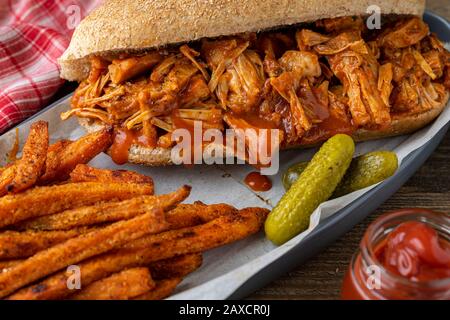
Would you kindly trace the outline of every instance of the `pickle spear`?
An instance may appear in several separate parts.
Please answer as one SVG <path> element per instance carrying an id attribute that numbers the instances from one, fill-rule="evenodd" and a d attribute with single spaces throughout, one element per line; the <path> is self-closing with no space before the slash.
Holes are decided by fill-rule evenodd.
<path id="1" fill-rule="evenodd" d="M 394 152 L 386 151 L 374 151 L 360 156 L 353 159 L 350 166 L 342 180 L 336 188 L 331 198 L 336 198 L 367 187 L 382 181 L 388 178 L 394 174 L 398 167 L 398 160 L 396 155 Z M 282 180 L 285 189 L 288 190 L 295 181 L 297 180 L 308 164 L 308 162 L 300 162 L 290 167 L 284 174 Z"/>
<path id="2" fill-rule="evenodd" d="M 351 137 L 343 134 L 338 134 L 329 139 L 314 156 L 299 178 L 285 194 L 269 215 L 265 223 L 265 230 L 267 238 L 277 245 L 281 245 L 295 236 L 308 228 L 310 216 L 319 205 L 330 197 L 350 165 L 354 152 L 355 146 Z"/>
<path id="3" fill-rule="evenodd" d="M 394 152 L 386 151 L 378 151 L 365 154 L 354 159 L 341 182 L 336 189 L 332 197 L 336 198 L 367 187 L 387 179 L 395 173 L 398 167 L 398 160 L 396 155 Z"/>

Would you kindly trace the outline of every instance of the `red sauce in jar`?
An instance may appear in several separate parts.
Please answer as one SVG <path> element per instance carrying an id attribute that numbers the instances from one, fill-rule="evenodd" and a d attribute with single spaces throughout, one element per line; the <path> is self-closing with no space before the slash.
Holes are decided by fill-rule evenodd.
<path id="1" fill-rule="evenodd" d="M 250 172 L 246 177 L 244 181 L 245 181 L 246 185 L 252 189 L 252 190 L 260 192 L 270 190 L 272 187 L 272 183 L 270 179 L 266 176 L 262 175 L 258 172 Z"/>
<path id="2" fill-rule="evenodd" d="M 348 300 L 416 299 L 450 299 L 450 242 L 448 215 L 423 209 L 405 209 L 382 216 L 370 225 L 361 242 L 359 253 L 354 256 L 344 279 L 341 294 L 342 298 Z M 375 278 L 378 282 L 378 286 L 373 286 Z"/>
<path id="3" fill-rule="evenodd" d="M 154 141 L 145 135 L 141 131 L 135 130 L 131 130 L 124 128 L 119 128 L 115 130 L 113 143 L 110 151 L 112 160 L 117 164 L 121 165 L 127 163 L 128 161 L 129 150 L 133 144 L 137 144 L 146 147 L 152 147 L 156 146 L 156 141 Z"/>
<path id="4" fill-rule="evenodd" d="M 436 231 L 431 227 L 424 223 L 413 221 L 400 224 L 378 247 L 375 252 L 378 261 L 389 271 L 400 276 L 405 277 L 412 281 L 421 282 L 441 279 L 450 278 L 450 243 L 440 238 Z"/>

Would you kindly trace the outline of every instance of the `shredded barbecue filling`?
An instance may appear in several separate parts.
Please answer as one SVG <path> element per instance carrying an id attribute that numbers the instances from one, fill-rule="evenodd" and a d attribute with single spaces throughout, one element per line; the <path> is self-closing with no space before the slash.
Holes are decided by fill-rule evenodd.
<path id="1" fill-rule="evenodd" d="M 155 51 L 142 55 L 119 56 L 115 60 L 92 56 L 90 76 L 81 83 L 72 100 L 72 109 L 62 115 L 64 119 L 72 115 L 97 119 L 120 130 L 127 130 L 138 136 L 137 143 L 165 148 L 173 146 L 171 132 L 178 128 L 192 129 L 194 121 L 202 121 L 204 129 L 244 128 L 280 128 L 282 133 L 282 147 L 319 142 L 337 133 L 350 133 L 358 128 L 381 129 L 395 119 L 429 110 L 442 102 L 450 85 L 450 56 L 436 36 L 430 33 L 427 25 L 420 18 L 402 18 L 390 23 L 381 31 L 366 30 L 364 19 L 357 17 L 346 17 L 319 21 L 305 29 L 249 34 L 217 39 L 206 39 L 190 46 L 185 44 L 175 49 Z"/>

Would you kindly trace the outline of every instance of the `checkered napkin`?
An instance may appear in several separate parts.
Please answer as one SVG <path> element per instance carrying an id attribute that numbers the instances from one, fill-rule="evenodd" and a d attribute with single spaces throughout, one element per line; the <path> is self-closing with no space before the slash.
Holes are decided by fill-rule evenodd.
<path id="1" fill-rule="evenodd" d="M 68 45 L 74 28 L 84 16 L 99 4 L 102 0 L 0 0 L 0 134 L 45 107 L 49 100 L 63 83 L 59 76 L 59 68 L 56 61 Z"/>

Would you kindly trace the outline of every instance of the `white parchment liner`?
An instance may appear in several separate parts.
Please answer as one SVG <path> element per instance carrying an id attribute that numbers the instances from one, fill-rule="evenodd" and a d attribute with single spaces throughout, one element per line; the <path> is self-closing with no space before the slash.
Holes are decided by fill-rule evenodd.
<path id="1" fill-rule="evenodd" d="M 203 266 L 184 280 L 170 299 L 224 299 L 228 297 L 248 279 L 257 272 L 283 255 L 288 253 L 295 246 L 323 220 L 347 205 L 375 186 L 373 186 L 343 197 L 323 203 L 311 216 L 309 229 L 278 248 L 265 239 L 262 232 L 239 242 L 207 252 L 204 256 Z M 198 200 L 208 203 L 228 203 L 240 208 L 251 206 L 260 206 L 270 208 L 280 199 L 284 192 L 281 182 L 281 175 L 291 164 L 310 159 L 316 150 L 293 150 L 282 152 L 280 156 L 280 170 L 278 175 L 272 177 L 273 187 L 270 191 L 262 193 L 254 193 L 245 186 L 243 182 L 245 175 L 255 169 L 247 165 L 210 166 L 202 165 L 189 169 L 182 166 L 176 166 L 153 168 L 131 165 L 120 166 L 121 169 L 128 169 L 149 175 L 154 178 L 157 194 L 173 191 L 185 183 L 194 187 L 187 203 Z M 397 153 L 400 162 L 410 153 L 424 145 L 450 121 L 450 109 L 448 106 L 437 120 L 425 128 L 411 135 L 360 143 L 356 147 L 356 156 L 375 150 L 391 150 Z M 75 118 L 62 123 L 58 115 L 70 107 L 67 99 L 44 112 L 32 120 L 45 120 L 49 122 L 52 142 L 61 139 L 76 139 L 85 133 L 78 125 Z M 12 130 L 0 137 L 0 165 L 6 162 L 6 153 L 10 150 L 16 133 Z M 105 155 L 100 155 L 90 163 L 101 168 L 120 168 Z M 30 122 L 19 125 L 21 144 L 28 133 Z"/>

